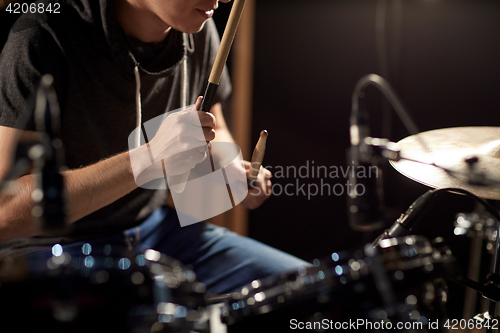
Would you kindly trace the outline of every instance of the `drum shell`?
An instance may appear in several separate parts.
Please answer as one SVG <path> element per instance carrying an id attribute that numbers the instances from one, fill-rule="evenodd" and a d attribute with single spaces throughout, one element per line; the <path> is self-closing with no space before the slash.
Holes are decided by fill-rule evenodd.
<path id="1" fill-rule="evenodd" d="M 424 321 L 444 317 L 447 287 L 444 278 L 448 276 L 456 275 L 458 269 L 454 259 L 449 251 L 434 249 L 428 240 L 422 237 L 410 237 L 384 244 L 384 247 L 371 254 L 365 248 L 333 254 L 320 260 L 314 260 L 312 267 L 253 282 L 226 302 L 224 319 L 228 324 L 231 332 L 249 332 L 260 327 L 272 327 L 277 331 L 286 331 L 290 329 L 290 319 L 306 322 L 326 320 L 336 322 L 343 322 L 360 318 L 373 321 L 387 320 L 396 321 L 413 321 L 416 315 Z M 256 296 L 261 300 L 256 302 Z"/>
<path id="2" fill-rule="evenodd" d="M 174 260 L 158 254 L 153 261 L 143 254 L 135 255 L 128 253 L 109 253 L 93 250 L 91 255 L 65 252 L 57 256 L 48 256 L 44 253 L 4 261 L 0 263 L 0 317 L 17 331 L 30 332 L 106 332 L 115 331 L 139 333 L 151 331 L 152 327 L 158 327 L 159 320 L 165 322 L 160 331 L 165 332 L 171 331 L 188 332 L 192 329 L 186 327 L 186 315 L 192 316 L 204 303 L 204 286 L 196 281 L 194 273 L 184 268 Z M 175 313 L 162 312 L 159 308 L 176 304 L 168 307 L 180 313 L 179 319 L 175 317 Z"/>

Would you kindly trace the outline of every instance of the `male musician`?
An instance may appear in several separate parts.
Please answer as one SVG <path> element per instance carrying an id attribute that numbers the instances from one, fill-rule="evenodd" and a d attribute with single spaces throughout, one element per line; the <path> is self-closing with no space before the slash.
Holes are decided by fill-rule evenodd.
<path id="1" fill-rule="evenodd" d="M 37 13 L 23 15 L 14 26 L 0 58 L 0 178 L 4 178 L 11 166 L 10 158 L 23 131 L 35 131 L 32 111 L 26 108 L 26 101 L 33 94 L 42 75 L 49 73 L 54 77 L 54 85 L 61 107 L 61 129 L 66 164 L 70 170 L 63 172 L 67 198 L 68 224 L 63 230 L 44 234 L 33 223 L 31 194 L 36 186 L 35 175 L 27 174 L 18 179 L 16 192 L 0 192 L 0 258 L 25 254 L 38 250 L 46 250 L 56 243 L 62 244 L 66 251 L 78 250 L 85 241 L 96 247 L 109 244 L 115 248 L 132 248 L 137 251 L 154 248 L 193 267 L 199 279 L 214 293 L 230 292 L 253 280 L 305 265 L 304 261 L 257 242 L 204 222 L 180 228 L 175 209 L 163 206 L 167 191 L 140 189 L 134 180 L 128 149 L 128 136 L 137 126 L 137 119 L 147 120 L 182 106 L 181 95 L 187 96 L 188 104 L 194 104 L 205 85 L 218 48 L 219 38 L 211 18 L 218 5 L 218 0 L 63 0 L 57 12 L 47 10 L 49 2 L 42 2 Z M 210 113 L 197 112 L 206 141 L 218 140 L 228 142 L 233 141 L 224 121 L 222 106 L 231 89 L 228 77 L 224 74 Z M 252 189 L 242 204 L 250 210 L 259 206 L 270 196 L 270 171 L 260 170 L 260 188 Z M 195 150 L 190 158 L 199 162 L 201 153 Z M 183 65 L 187 65 L 187 74 L 183 74 Z M 163 150 L 168 150 L 168 143 L 164 143 Z"/>

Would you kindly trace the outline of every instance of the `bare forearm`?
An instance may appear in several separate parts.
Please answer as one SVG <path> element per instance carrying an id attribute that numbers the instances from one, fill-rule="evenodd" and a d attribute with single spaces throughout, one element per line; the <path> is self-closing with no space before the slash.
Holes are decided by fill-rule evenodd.
<path id="1" fill-rule="evenodd" d="M 68 220 L 71 223 L 97 210 L 106 206 L 137 188 L 130 165 L 129 152 L 120 154 L 87 167 L 80 169 L 68 171 L 63 174 L 66 186 L 69 209 Z"/>
<path id="2" fill-rule="evenodd" d="M 113 202 L 131 191 L 137 187 L 133 177 L 128 153 L 123 153 L 84 168 L 72 170 L 63 173 L 68 211 L 68 223 L 71 223 Z M 35 235 L 40 233 L 35 224 L 31 212 L 33 205 L 31 194 L 36 186 L 36 180 L 34 175 L 28 175 L 16 180 L 15 193 L 5 193 L 0 195 L 0 209 L 2 213 L 0 217 L 0 241 L 5 241 L 16 238 Z"/>

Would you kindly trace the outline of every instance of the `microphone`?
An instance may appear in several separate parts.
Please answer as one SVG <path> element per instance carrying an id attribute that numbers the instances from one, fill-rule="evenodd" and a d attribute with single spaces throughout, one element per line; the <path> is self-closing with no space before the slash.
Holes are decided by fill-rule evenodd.
<path id="1" fill-rule="evenodd" d="M 351 146 L 348 152 L 348 161 L 352 161 L 352 169 L 349 173 L 348 186 L 349 191 L 348 196 L 348 214 L 350 227 L 354 230 L 359 231 L 370 231 L 380 229 L 384 224 L 384 210 L 382 200 L 383 195 L 382 178 L 382 172 L 378 165 L 378 158 L 374 156 L 372 147 L 364 142 L 369 138 L 368 114 L 364 109 L 360 111 L 358 98 L 355 94 L 353 102 L 353 108 L 350 120 L 350 132 Z"/>
<path id="2" fill-rule="evenodd" d="M 429 204 L 436 194 L 439 189 L 433 189 L 428 191 L 421 196 L 410 205 L 406 212 L 399 217 L 390 228 L 384 231 L 372 244 L 373 247 L 377 247 L 381 240 L 388 238 L 401 237 L 410 234 L 421 218 L 426 212 L 430 208 Z"/>
<path id="3" fill-rule="evenodd" d="M 35 115 L 35 122 L 37 131 L 41 133 L 41 144 L 37 147 L 38 151 L 34 161 L 35 167 L 40 171 L 37 179 L 38 187 L 32 192 L 32 197 L 35 202 L 35 205 L 32 211 L 33 216 L 40 221 L 40 230 L 47 232 L 58 230 L 63 228 L 66 224 L 66 218 L 63 177 L 59 172 L 64 160 L 62 140 L 60 138 L 60 110 L 55 91 L 53 87 L 53 77 L 45 74 L 42 78 L 36 94 Z"/>
<path id="4" fill-rule="evenodd" d="M 400 152 L 394 149 L 394 144 L 385 139 L 378 139 L 369 137 L 368 114 L 363 104 L 365 95 L 364 90 L 368 86 L 373 85 L 378 88 L 388 100 L 409 132 L 416 135 L 419 131 L 391 85 L 383 78 L 375 74 L 364 75 L 357 83 L 352 96 L 352 108 L 350 120 L 350 129 L 351 147 L 348 153 L 348 160 L 352 161 L 353 168 L 349 174 L 348 186 L 353 185 L 349 190 L 348 203 L 348 209 L 349 223 L 352 229 L 359 231 L 371 231 L 381 228 L 385 221 L 384 207 L 382 202 L 383 192 L 382 172 L 377 163 L 382 159 L 392 159 L 397 160 L 401 158 Z M 421 144 L 426 148 L 425 143 L 420 139 Z"/>

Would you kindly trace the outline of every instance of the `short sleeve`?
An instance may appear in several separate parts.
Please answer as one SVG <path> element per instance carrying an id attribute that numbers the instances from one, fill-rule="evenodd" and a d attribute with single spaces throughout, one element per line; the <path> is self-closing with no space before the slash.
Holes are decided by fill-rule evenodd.
<path id="1" fill-rule="evenodd" d="M 58 43 L 54 38 L 51 32 L 44 27 L 43 18 L 22 16 L 12 28 L 7 41 L 0 56 L 0 125 L 19 129 L 34 130 L 35 126 L 33 116 L 34 94 L 42 76 L 50 73 L 54 78 L 54 86 L 59 99 L 64 96 L 63 91 L 65 77 L 64 58 Z"/>

